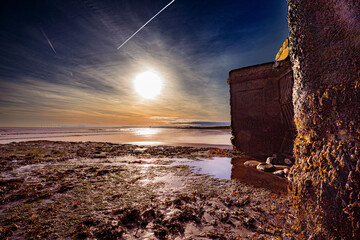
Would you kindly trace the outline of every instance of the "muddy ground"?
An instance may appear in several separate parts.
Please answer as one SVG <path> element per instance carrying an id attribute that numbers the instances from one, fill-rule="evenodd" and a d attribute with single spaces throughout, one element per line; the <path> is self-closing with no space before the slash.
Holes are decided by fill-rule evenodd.
<path id="1" fill-rule="evenodd" d="M 106 143 L 34 141 L 0 145 L 0 239 L 290 239 L 290 231 L 294 218 L 285 194 L 276 194 L 266 189 L 252 187 L 235 180 L 219 180 L 206 175 L 194 174 L 188 166 L 169 166 L 174 158 L 202 159 L 218 156 L 227 157 L 245 157 L 240 153 L 224 149 L 161 146 L 147 147 Z"/>

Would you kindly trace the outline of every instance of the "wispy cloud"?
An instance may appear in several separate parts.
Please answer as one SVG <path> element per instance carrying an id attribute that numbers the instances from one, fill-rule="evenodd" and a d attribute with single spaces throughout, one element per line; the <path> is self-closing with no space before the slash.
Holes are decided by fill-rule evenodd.
<path id="1" fill-rule="evenodd" d="M 252 9 L 240 8 L 238 1 L 230 1 L 221 6 L 215 1 L 177 1 L 148 25 L 119 51 L 115 50 L 119 45 L 157 11 L 169 2 L 168 0 L 156 1 L 109 1 L 82 0 L 75 3 L 71 1 L 45 3 L 44 8 L 28 10 L 38 18 L 28 20 L 26 12 L 10 12 L 14 20 L 12 29 L 0 22 L 0 36 L 3 47 L 0 51 L 0 125 L 34 125 L 49 123 L 56 125 L 102 125 L 135 125 L 170 124 L 174 122 L 228 122 L 230 118 L 229 99 L 229 92 L 226 80 L 231 69 L 271 60 L 278 47 L 277 41 L 281 44 L 283 36 L 276 36 L 277 33 L 284 32 L 283 27 L 276 27 L 275 33 L 270 30 L 265 31 L 261 24 L 276 24 L 268 17 L 261 22 L 249 19 L 249 25 L 242 21 L 242 16 Z M 162 94 L 152 101 L 146 101 L 136 94 L 133 84 L 135 77 L 142 72 L 149 70 L 156 71 L 163 79 L 164 84 Z M 39 33 L 39 25 L 43 30 L 43 35 Z M 262 9 L 257 14 L 265 14 Z M 233 11 L 237 7 L 242 10 Z"/>
<path id="2" fill-rule="evenodd" d="M 52 44 L 50 40 L 47 36 L 45 32 L 44 32 L 42 28 L 41 31 L 43 35 L 47 41 L 49 45 L 56 55 L 56 51 Z"/>

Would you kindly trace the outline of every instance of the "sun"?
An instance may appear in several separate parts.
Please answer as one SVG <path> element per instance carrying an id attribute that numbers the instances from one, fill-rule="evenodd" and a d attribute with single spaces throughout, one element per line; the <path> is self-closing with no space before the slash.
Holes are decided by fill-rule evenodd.
<path id="1" fill-rule="evenodd" d="M 161 93 L 162 85 L 162 80 L 160 76 L 155 72 L 151 71 L 147 71 L 142 73 L 137 76 L 134 82 L 135 89 L 138 94 L 142 97 L 148 99 L 153 99 L 158 95 Z"/>

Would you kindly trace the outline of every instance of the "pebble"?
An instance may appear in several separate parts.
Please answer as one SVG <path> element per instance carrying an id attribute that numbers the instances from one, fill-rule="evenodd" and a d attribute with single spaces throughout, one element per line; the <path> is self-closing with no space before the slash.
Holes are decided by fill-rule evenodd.
<path id="1" fill-rule="evenodd" d="M 275 154 L 271 157 L 268 157 L 266 161 L 266 163 L 275 165 L 284 164 L 284 158 Z"/>
<path id="2" fill-rule="evenodd" d="M 253 160 L 249 160 L 251 161 L 246 161 L 244 164 L 245 166 L 250 167 L 256 168 L 261 162 Z"/>
<path id="3" fill-rule="evenodd" d="M 292 161 L 290 159 L 286 158 L 284 159 L 284 163 L 288 165 L 292 165 Z"/>
<path id="4" fill-rule="evenodd" d="M 273 162 L 273 157 L 268 157 L 266 160 L 267 165 L 268 164 L 272 164 Z"/>
<path id="5" fill-rule="evenodd" d="M 282 156 L 282 155 L 273 154 L 272 156 L 268 157 L 267 156 L 266 163 L 276 165 L 285 165 L 283 164 L 289 165 L 293 165 L 293 160 L 291 158 Z"/>
<path id="6" fill-rule="evenodd" d="M 265 163 L 262 163 L 258 164 L 256 168 L 261 171 L 268 172 L 272 172 L 276 169 L 275 168 L 272 164 Z"/>
<path id="7" fill-rule="evenodd" d="M 274 172 L 273 173 L 273 174 L 278 176 L 283 177 L 285 176 L 284 170 L 278 170 Z"/>
<path id="8" fill-rule="evenodd" d="M 273 166 L 277 169 L 275 170 L 284 170 L 285 168 L 289 168 L 289 166 L 285 165 L 275 165 Z"/>

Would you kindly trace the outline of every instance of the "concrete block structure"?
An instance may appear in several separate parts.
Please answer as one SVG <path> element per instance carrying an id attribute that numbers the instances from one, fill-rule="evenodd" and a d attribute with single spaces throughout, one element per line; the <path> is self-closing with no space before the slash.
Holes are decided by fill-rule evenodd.
<path id="1" fill-rule="evenodd" d="M 232 70 L 229 74 L 228 82 L 230 86 L 231 124 L 233 136 L 232 143 L 237 150 L 250 154 L 263 157 L 277 153 L 284 153 L 291 154 L 294 138 L 296 133 L 293 118 L 292 92 L 293 80 L 293 76 L 290 61 L 288 59 L 275 65 L 273 62 Z"/>

